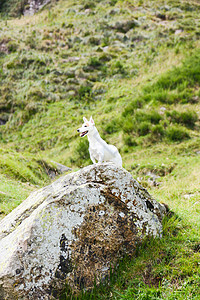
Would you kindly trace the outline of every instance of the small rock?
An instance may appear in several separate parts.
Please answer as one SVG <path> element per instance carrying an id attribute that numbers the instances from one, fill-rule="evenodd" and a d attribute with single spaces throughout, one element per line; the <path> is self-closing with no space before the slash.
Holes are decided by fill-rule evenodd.
<path id="1" fill-rule="evenodd" d="M 63 174 L 64 173 L 72 170 L 72 169 L 64 165 L 54 161 L 51 162 L 55 164 L 56 164 L 57 170 L 59 173 L 59 174 Z"/>
<path id="2" fill-rule="evenodd" d="M 8 195 L 4 192 L 0 191 L 0 194 L 4 195 Z"/>
<path id="3" fill-rule="evenodd" d="M 161 107 L 160 110 L 160 114 L 164 114 L 166 110 L 166 108 L 165 107 Z"/>
<path id="4" fill-rule="evenodd" d="M 175 33 L 175 35 L 178 35 L 182 33 L 184 31 L 180 29 L 181 30 L 176 30 Z"/>
<path id="5" fill-rule="evenodd" d="M 70 57 L 66 59 L 61 60 L 63 61 L 62 62 L 66 63 L 71 62 L 76 62 L 80 60 L 80 57 Z"/>

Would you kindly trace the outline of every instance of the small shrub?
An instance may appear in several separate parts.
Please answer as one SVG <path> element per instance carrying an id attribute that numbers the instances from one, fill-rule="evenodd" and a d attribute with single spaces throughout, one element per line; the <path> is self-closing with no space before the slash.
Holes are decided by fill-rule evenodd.
<path id="1" fill-rule="evenodd" d="M 142 121 L 140 125 L 139 123 L 138 130 L 138 132 L 139 136 L 143 136 L 147 135 L 150 131 L 151 125 L 149 122 L 145 121 L 143 123 Z"/>
<path id="2" fill-rule="evenodd" d="M 29 118 L 33 115 L 37 113 L 39 111 L 41 111 L 42 107 L 42 103 L 40 102 L 34 102 L 30 101 L 25 107 L 25 110 L 29 117 Z"/>
<path id="3" fill-rule="evenodd" d="M 179 102 L 179 100 L 177 96 L 173 93 L 168 92 L 170 91 L 163 90 L 159 92 L 155 95 L 154 101 L 155 100 L 165 104 L 171 104 Z"/>
<path id="4" fill-rule="evenodd" d="M 146 112 L 142 110 L 138 110 L 135 114 L 135 118 L 137 122 L 147 121 L 153 124 L 157 124 L 162 120 L 162 116 L 156 111 L 154 111 Z"/>
<path id="5" fill-rule="evenodd" d="M 193 128 L 195 124 L 198 119 L 198 116 L 196 112 L 192 111 L 185 111 L 187 112 L 182 112 L 180 115 L 180 117 L 181 123 L 188 127 L 189 127 Z"/>
<path id="6" fill-rule="evenodd" d="M 79 89 L 78 90 L 78 97 L 81 101 L 83 97 L 85 99 L 83 100 L 90 101 L 92 100 L 92 87 L 87 85 L 81 85 Z"/>
<path id="7" fill-rule="evenodd" d="M 132 117 L 129 113 L 133 108 L 133 104 L 132 104 L 124 110 L 123 115 L 125 117 L 123 123 L 123 128 L 124 132 L 128 133 L 135 132 L 140 136 L 144 136 L 150 133 L 152 127 L 160 122 L 163 118 L 158 112 L 153 110 L 149 112 L 147 112 L 144 110 L 136 110 L 135 115 L 134 113 Z"/>
<path id="8" fill-rule="evenodd" d="M 184 125 L 189 128 L 193 128 L 194 127 L 197 120 L 198 120 L 198 116 L 196 112 L 192 111 L 179 112 L 175 110 L 174 110 L 170 112 L 165 113 L 167 114 L 165 115 L 174 123 L 179 123 L 183 125 Z"/>
<path id="9" fill-rule="evenodd" d="M 190 138 L 188 131 L 183 127 L 181 126 L 177 126 L 173 125 L 169 127 L 168 127 L 166 131 L 167 138 L 171 141 L 180 141 Z"/>
<path id="10" fill-rule="evenodd" d="M 124 141 L 125 145 L 129 146 L 130 147 L 138 146 L 137 145 L 137 143 L 134 137 L 130 135 L 125 135 L 124 137 Z"/>
<path id="11" fill-rule="evenodd" d="M 165 132 L 163 126 L 159 124 L 155 125 L 153 128 L 152 126 L 151 132 L 152 136 L 157 138 L 160 139 L 163 137 Z"/>
<path id="12" fill-rule="evenodd" d="M 149 117 L 149 121 L 154 124 L 158 124 L 162 119 L 162 116 L 156 111 L 151 111 L 147 116 L 148 119 Z"/>
<path id="13" fill-rule="evenodd" d="M 46 96 L 42 88 L 38 87 L 31 87 L 28 92 L 26 96 L 26 97 L 30 102 L 30 100 L 33 101 L 37 102 L 38 100 L 38 102 L 42 101 L 42 99 L 46 98 Z"/>
<path id="14" fill-rule="evenodd" d="M 88 62 L 88 66 L 95 68 L 98 68 L 102 66 L 102 63 L 98 57 L 91 57 Z"/>
<path id="15" fill-rule="evenodd" d="M 107 124 L 105 128 L 105 132 L 109 134 L 111 134 L 119 131 L 121 127 L 121 125 L 119 121 L 115 119 L 114 119 L 109 122 Z"/>
<path id="16" fill-rule="evenodd" d="M 25 43 L 25 44 L 31 48 L 32 49 L 36 49 L 37 43 L 35 36 L 31 35 L 27 37 Z"/>
<path id="17" fill-rule="evenodd" d="M 111 65 L 110 71 L 111 75 L 119 74 L 126 75 L 127 73 L 127 72 L 124 67 L 124 66 L 120 61 L 116 61 L 115 63 Z"/>
<path id="18" fill-rule="evenodd" d="M 131 116 L 127 117 L 125 120 L 124 118 L 123 125 L 123 131 L 127 133 L 131 133 L 135 128 L 135 124 L 134 120 L 135 121 L 133 117 Z"/>
<path id="19" fill-rule="evenodd" d="M 131 103 L 129 103 L 122 113 L 122 116 L 125 117 L 128 115 L 133 114 L 134 110 L 138 108 L 142 108 L 144 104 L 144 103 L 143 99 L 138 98 L 134 99 Z"/>
<path id="20" fill-rule="evenodd" d="M 134 115 L 136 122 L 139 123 L 143 121 L 149 121 L 149 119 L 147 113 L 142 110 L 137 110 Z"/>
<path id="21" fill-rule="evenodd" d="M 150 133 L 147 137 L 146 142 L 153 144 L 153 143 L 157 143 L 157 142 L 162 140 L 165 135 L 165 131 L 162 125 L 160 124 L 156 124 L 158 125 L 152 125 Z"/>
<path id="22" fill-rule="evenodd" d="M 101 54 L 100 58 L 99 58 L 101 62 L 106 63 L 104 62 L 108 62 L 112 60 L 112 56 L 110 54 L 104 53 L 102 54 Z"/>
<path id="23" fill-rule="evenodd" d="M 167 164 L 161 163 L 163 164 L 157 165 L 153 164 L 141 165 L 132 166 L 132 169 L 136 169 L 136 174 L 140 176 L 143 175 L 148 176 L 150 172 L 151 173 L 152 173 L 159 176 L 163 177 L 171 173 L 173 173 L 172 172 L 176 166 L 176 164 L 174 163 L 166 165 Z"/>
<path id="24" fill-rule="evenodd" d="M 89 39 L 89 43 L 94 46 L 96 45 L 100 45 L 101 43 L 101 38 L 93 36 L 92 35 Z"/>
<path id="25" fill-rule="evenodd" d="M 106 92 L 106 86 L 105 84 L 100 82 L 96 82 L 93 87 L 92 90 L 95 95 L 97 95 L 102 94 Z"/>
<path id="26" fill-rule="evenodd" d="M 14 41 L 10 41 L 7 45 L 9 53 L 10 52 L 16 52 L 18 48 L 18 44 Z"/>

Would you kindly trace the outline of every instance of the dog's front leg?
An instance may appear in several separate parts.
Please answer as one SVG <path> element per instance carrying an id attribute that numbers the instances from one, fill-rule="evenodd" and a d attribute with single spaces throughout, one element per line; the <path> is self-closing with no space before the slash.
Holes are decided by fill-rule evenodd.
<path id="1" fill-rule="evenodd" d="M 92 160 L 93 164 L 96 164 L 96 161 L 92 155 L 90 155 L 90 159 Z"/>
<path id="2" fill-rule="evenodd" d="M 98 163 L 103 163 L 104 157 L 104 153 L 102 152 L 103 153 L 99 153 Z"/>
<path id="3" fill-rule="evenodd" d="M 92 160 L 93 164 L 96 164 L 96 161 L 94 157 L 90 148 L 89 149 L 90 159 Z"/>

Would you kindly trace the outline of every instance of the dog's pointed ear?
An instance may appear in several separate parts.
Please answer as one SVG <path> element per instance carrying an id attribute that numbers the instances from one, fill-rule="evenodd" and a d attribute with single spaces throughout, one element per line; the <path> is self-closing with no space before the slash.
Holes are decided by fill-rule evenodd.
<path id="1" fill-rule="evenodd" d="M 91 115 L 90 119 L 90 123 L 93 125 L 95 125 L 94 121 Z"/>
<path id="2" fill-rule="evenodd" d="M 84 123 L 87 123 L 88 121 L 84 116 L 83 119 Z"/>

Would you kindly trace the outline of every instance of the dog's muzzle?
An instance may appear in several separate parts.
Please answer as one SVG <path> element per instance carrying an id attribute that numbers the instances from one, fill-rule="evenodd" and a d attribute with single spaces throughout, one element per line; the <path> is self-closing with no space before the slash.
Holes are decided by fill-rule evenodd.
<path id="1" fill-rule="evenodd" d="M 81 137 L 83 137 L 89 132 L 87 131 L 83 131 L 85 132 L 81 132 L 80 134 Z M 80 131 L 81 130 L 77 129 L 78 132 L 80 132 Z"/>

